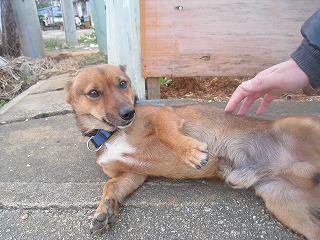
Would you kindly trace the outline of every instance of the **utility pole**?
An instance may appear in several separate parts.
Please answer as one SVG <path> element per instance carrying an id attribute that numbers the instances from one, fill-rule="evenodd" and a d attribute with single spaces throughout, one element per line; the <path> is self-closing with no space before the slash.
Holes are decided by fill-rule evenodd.
<path id="1" fill-rule="evenodd" d="M 65 35 L 67 44 L 71 45 L 72 46 L 77 46 L 78 44 L 76 29 L 75 19 L 73 7 L 73 0 L 61 0 L 62 10 L 63 16 L 63 20 Z"/>
<path id="2" fill-rule="evenodd" d="M 12 0 L 12 7 L 16 24 L 17 26 L 21 47 L 23 55 L 36 59 L 45 57 L 45 51 L 43 39 L 40 24 L 37 13 L 36 5 L 35 1 L 30 0 L 26 1 L 22 0 Z"/>

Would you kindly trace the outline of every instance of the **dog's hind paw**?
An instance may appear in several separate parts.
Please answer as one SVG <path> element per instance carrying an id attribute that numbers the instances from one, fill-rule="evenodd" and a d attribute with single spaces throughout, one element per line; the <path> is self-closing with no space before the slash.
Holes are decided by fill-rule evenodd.
<path id="1" fill-rule="evenodd" d="M 226 177 L 225 182 L 233 188 L 236 189 L 241 189 L 248 188 L 252 186 L 259 181 L 260 178 L 256 171 L 252 169 L 246 168 L 242 168 L 244 169 L 240 169 L 234 170 Z"/>
<path id="2" fill-rule="evenodd" d="M 111 223 L 115 222 L 116 218 L 116 215 L 111 203 L 111 201 L 108 197 L 105 202 L 105 206 L 104 211 L 99 211 L 99 209 L 98 208 L 91 223 L 90 229 L 90 233 L 98 233 L 103 231 L 107 229 Z"/>

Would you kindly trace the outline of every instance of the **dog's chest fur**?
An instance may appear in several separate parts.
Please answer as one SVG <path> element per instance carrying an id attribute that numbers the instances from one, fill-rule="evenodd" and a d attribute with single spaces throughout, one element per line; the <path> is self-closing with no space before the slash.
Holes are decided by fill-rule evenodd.
<path id="1" fill-rule="evenodd" d="M 114 161 L 120 161 L 129 165 L 140 166 L 145 164 L 129 156 L 137 151 L 136 150 L 135 148 L 131 146 L 127 138 L 124 134 L 120 133 L 116 136 L 116 137 L 111 139 L 106 142 L 105 142 L 103 147 L 104 149 L 103 153 L 99 155 L 97 161 L 99 165 L 106 165 Z"/>

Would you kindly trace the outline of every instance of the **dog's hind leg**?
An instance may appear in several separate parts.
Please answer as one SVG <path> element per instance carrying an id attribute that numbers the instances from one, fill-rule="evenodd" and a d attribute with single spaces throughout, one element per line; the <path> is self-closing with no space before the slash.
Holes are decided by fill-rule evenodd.
<path id="1" fill-rule="evenodd" d="M 320 184 L 312 189 L 305 189 L 297 187 L 287 180 L 278 178 L 280 179 L 268 181 L 258 183 L 255 187 L 256 193 L 264 199 L 267 207 L 282 224 L 305 236 L 310 240 L 320 240 L 320 218 L 319 214 L 320 204 Z"/>
<path id="2" fill-rule="evenodd" d="M 130 173 L 124 173 L 116 177 L 109 179 L 104 186 L 103 191 L 102 197 L 99 205 L 95 213 L 91 224 L 90 231 L 91 233 L 95 232 L 99 232 L 104 229 L 108 228 L 109 224 L 114 222 L 119 212 L 119 203 L 126 197 L 132 193 L 145 181 L 147 177 L 146 175 L 142 175 Z"/>
<path id="3" fill-rule="evenodd" d="M 282 175 L 285 179 L 289 181 L 295 185 L 301 188 L 309 189 L 313 188 L 320 183 L 320 171 L 317 170 L 317 166 L 311 163 L 305 162 L 296 162 L 283 171 Z"/>

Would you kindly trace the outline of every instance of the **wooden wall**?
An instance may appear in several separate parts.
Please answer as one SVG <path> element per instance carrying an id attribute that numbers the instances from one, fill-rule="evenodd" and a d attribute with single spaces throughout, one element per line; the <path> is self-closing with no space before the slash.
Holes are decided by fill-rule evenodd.
<path id="1" fill-rule="evenodd" d="M 146 88 L 150 98 L 160 98 L 159 81 L 156 77 L 185 76 L 251 76 L 266 68 L 289 58 L 291 54 L 301 42 L 300 28 L 304 21 L 320 8 L 319 0 L 189 0 L 105 0 L 107 20 L 107 47 L 109 64 L 124 64 L 128 66 L 127 73 L 132 80 L 137 94 L 140 99 L 144 99 L 146 95 Z"/>
<path id="2" fill-rule="evenodd" d="M 251 76 L 269 66 L 287 59 L 300 43 L 302 39 L 300 29 L 302 23 L 320 7 L 319 0 L 306 1 L 290 0 L 267 1 L 263 0 L 179 0 L 141 0 L 141 39 L 142 61 L 142 73 L 144 77 L 175 76 L 227 76 L 234 75 Z"/>

